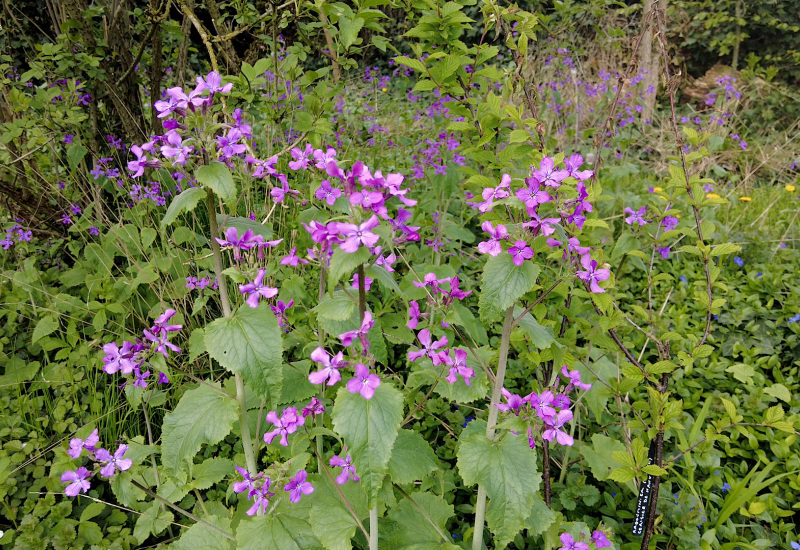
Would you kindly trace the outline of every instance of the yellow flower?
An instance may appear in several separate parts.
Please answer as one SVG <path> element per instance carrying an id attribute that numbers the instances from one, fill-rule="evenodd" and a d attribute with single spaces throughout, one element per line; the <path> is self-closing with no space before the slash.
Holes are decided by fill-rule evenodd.
<path id="1" fill-rule="evenodd" d="M 659 195 L 659 198 L 665 201 L 668 201 L 667 197 L 663 196 L 664 195 Z"/>
<path id="2" fill-rule="evenodd" d="M 715 193 L 708 193 L 706 196 L 707 199 L 717 199 L 721 198 L 720 195 L 719 195 Z"/>
<path id="3" fill-rule="evenodd" d="M 663 191 L 664 190 L 660 187 L 655 187 L 654 186 L 653 191 L 659 193 Z"/>
<path id="4" fill-rule="evenodd" d="M 385 87 L 380 89 L 382 90 L 381 91 L 383 92 L 387 92 L 389 90 Z"/>
<path id="5" fill-rule="evenodd" d="M 785 190 L 788 192 L 794 192 L 796 189 L 797 188 L 793 185 L 789 184 L 785 186 Z"/>
<path id="6" fill-rule="evenodd" d="M 739 201 L 745 202 L 749 202 L 752 201 L 752 198 L 748 196 L 743 196 L 739 198 Z"/>

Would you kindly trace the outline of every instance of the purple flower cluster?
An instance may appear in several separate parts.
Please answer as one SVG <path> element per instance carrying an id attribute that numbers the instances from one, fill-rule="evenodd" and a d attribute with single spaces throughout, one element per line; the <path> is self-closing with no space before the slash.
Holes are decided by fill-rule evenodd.
<path id="1" fill-rule="evenodd" d="M 123 341 L 121 348 L 116 342 L 111 342 L 104 345 L 103 370 L 108 374 L 119 372 L 126 375 L 133 374 L 134 378 L 133 386 L 145 389 L 147 385 L 147 380 L 151 374 L 149 370 L 142 372 L 141 367 L 148 362 L 150 356 L 158 352 L 168 358 L 170 350 L 180 354 L 182 350 L 169 341 L 169 333 L 179 331 L 183 325 L 167 324 L 177 311 L 168 308 L 165 313 L 158 317 L 151 328 L 143 330 L 144 338 L 137 338 L 135 342 Z M 159 372 L 157 380 L 159 384 L 168 383 L 169 381 L 165 373 Z"/>
<path id="2" fill-rule="evenodd" d="M 591 538 L 588 542 L 580 541 L 576 541 L 572 535 L 568 533 L 562 533 L 559 538 L 563 546 L 558 550 L 589 550 L 593 547 L 599 550 L 604 548 L 611 547 L 611 544 L 603 530 L 598 529 L 593 532 Z M 581 533 L 581 538 L 583 538 L 583 533 Z"/>
<path id="3" fill-rule="evenodd" d="M 6 250 L 10 249 L 15 243 L 24 242 L 29 242 L 32 238 L 32 231 L 26 229 L 22 226 L 23 220 L 19 219 L 15 219 L 15 223 L 10 227 L 6 229 L 6 234 L 4 239 L 0 239 L 0 246 Z"/>
<path id="4" fill-rule="evenodd" d="M 128 445 L 120 445 L 113 454 L 104 448 L 98 448 L 99 442 L 98 430 L 96 428 L 85 441 L 75 437 L 70 440 L 68 454 L 72 459 L 79 459 L 83 451 L 87 451 L 88 457 L 94 462 L 95 468 L 99 468 L 100 475 L 104 478 L 112 478 L 118 471 L 125 471 L 131 468 L 133 460 L 124 458 Z M 86 493 L 91 487 L 89 479 L 96 473 L 82 466 L 73 471 L 67 471 L 62 474 L 61 481 L 69 484 L 65 489 L 65 495 L 72 497 L 76 496 L 80 493 Z"/>

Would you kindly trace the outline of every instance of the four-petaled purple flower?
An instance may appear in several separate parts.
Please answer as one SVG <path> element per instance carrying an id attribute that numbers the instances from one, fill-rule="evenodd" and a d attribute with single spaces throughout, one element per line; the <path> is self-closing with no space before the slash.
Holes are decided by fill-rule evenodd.
<path id="1" fill-rule="evenodd" d="M 302 495 L 311 495 L 314 491 L 314 487 L 306 481 L 308 473 L 304 470 L 299 470 L 294 478 L 290 478 L 290 482 L 285 485 L 284 491 L 290 492 L 290 502 L 295 503 L 299 502 Z"/>
<path id="2" fill-rule="evenodd" d="M 564 533 L 560 535 L 560 540 L 563 545 L 559 550 L 589 550 L 589 545 L 585 542 L 576 542 L 570 533 Z"/>
<path id="3" fill-rule="evenodd" d="M 500 241 L 508 238 L 508 232 L 505 226 L 499 223 L 496 228 L 493 225 L 490 221 L 484 221 L 481 228 L 491 236 L 490 240 L 482 242 L 478 244 L 478 249 L 481 253 L 488 254 L 492 256 L 498 256 L 502 251 Z"/>
<path id="4" fill-rule="evenodd" d="M 243 481 L 234 482 L 232 486 L 234 492 L 238 494 L 246 491 L 249 500 L 257 491 L 257 482 L 263 477 L 263 473 L 257 473 L 254 478 L 246 469 L 236 465 L 235 468 L 243 477 Z"/>
<path id="5" fill-rule="evenodd" d="M 304 418 L 310 415 L 314 417 L 319 414 L 324 413 L 325 409 L 324 404 L 320 400 L 313 396 L 308 405 L 302 409 L 301 413 Z"/>
<path id="6" fill-rule="evenodd" d="M 355 377 L 346 383 L 347 390 L 351 393 L 360 393 L 363 398 L 368 400 L 372 398 L 377 387 L 381 385 L 380 378 L 375 374 L 369 372 L 369 368 L 365 365 L 360 363 L 355 365 Z"/>
<path id="7" fill-rule="evenodd" d="M 121 472 L 127 470 L 132 466 L 132 460 L 123 458 L 125 453 L 128 449 L 128 445 L 120 445 L 116 452 L 112 455 L 108 450 L 102 448 L 95 450 L 95 458 L 99 461 L 107 464 L 100 470 L 100 474 L 104 477 L 112 477 L 118 468 Z"/>
<path id="8" fill-rule="evenodd" d="M 65 494 L 68 496 L 73 497 L 77 496 L 80 492 L 86 493 L 90 487 L 90 482 L 87 480 L 92 476 L 92 472 L 88 471 L 85 467 L 79 467 L 77 470 L 64 472 L 61 477 L 61 482 L 71 482 L 65 489 Z"/>
<path id="9" fill-rule="evenodd" d="M 309 381 L 313 384 L 323 384 L 327 381 L 327 385 L 331 386 L 337 383 L 341 378 L 339 370 L 347 366 L 346 362 L 341 351 L 332 357 L 321 347 L 318 347 L 311 353 L 310 358 L 314 361 L 322 364 L 323 368 L 316 372 L 308 374 Z"/>
<path id="10" fill-rule="evenodd" d="M 526 241 L 520 240 L 515 242 L 514 247 L 510 248 L 508 252 L 512 255 L 513 263 L 517 266 L 521 266 L 526 259 L 531 259 L 534 255 L 533 249 L 527 245 Z"/>
<path id="11" fill-rule="evenodd" d="M 269 498 L 275 495 L 268 490 L 271 484 L 271 478 L 266 478 L 263 485 L 253 493 L 252 498 L 253 496 L 254 503 L 246 513 L 248 516 L 259 515 L 264 515 L 269 504 Z"/>
<path id="12" fill-rule="evenodd" d="M 346 459 L 336 456 L 331 457 L 329 463 L 331 467 L 342 467 L 343 469 L 341 473 L 336 478 L 337 483 L 341 485 L 345 484 L 349 479 L 355 481 L 360 481 L 359 477 L 356 474 L 356 470 L 354 465 L 352 465 L 352 460 L 350 454 L 346 454 Z"/>
<path id="13" fill-rule="evenodd" d="M 565 423 L 573 419 L 573 413 L 569 410 L 560 410 L 554 418 L 551 417 L 544 420 L 547 428 L 542 435 L 543 439 L 551 442 L 555 439 L 560 445 L 571 446 L 574 444 L 574 438 L 561 429 Z"/>
<path id="14" fill-rule="evenodd" d="M 266 286 L 263 284 L 263 280 L 266 274 L 266 269 L 259 269 L 257 276 L 252 283 L 240 284 L 239 287 L 241 294 L 247 294 L 246 302 L 249 307 L 254 308 L 258 307 L 259 303 L 261 297 L 268 298 L 272 298 L 278 294 L 278 289 L 276 288 Z"/>
<path id="15" fill-rule="evenodd" d="M 581 257 L 581 264 L 585 271 L 578 271 L 575 275 L 589 285 L 592 293 L 605 293 L 605 290 L 599 286 L 598 282 L 607 280 L 610 276 L 610 270 L 605 268 L 597 269 L 597 262 L 591 258 L 590 254 L 586 254 Z"/>
<path id="16" fill-rule="evenodd" d="M 371 312 L 365 311 L 361 325 L 358 329 L 346 332 L 338 336 L 341 340 L 344 347 L 349 347 L 354 343 L 355 339 L 359 339 L 361 342 L 365 352 L 369 349 L 370 344 L 367 338 L 367 334 L 374 324 L 374 321 Z"/>
<path id="17" fill-rule="evenodd" d="M 271 305 L 270 307 L 272 311 L 276 316 L 279 324 L 279 327 L 284 328 L 286 324 L 286 318 L 285 311 L 292 307 L 295 301 L 292 298 L 289 302 L 285 302 L 281 300 L 277 300 L 276 305 Z M 286 328 L 287 332 L 290 329 Z"/>
<path id="18" fill-rule="evenodd" d="M 635 211 L 629 207 L 624 208 L 624 213 L 629 214 L 629 216 L 625 218 L 625 222 L 629 225 L 633 225 L 635 223 L 641 226 L 645 225 L 649 222 L 643 218 L 647 212 L 647 204 L 638 209 L 638 211 Z"/>
<path id="19" fill-rule="evenodd" d="M 569 176 L 569 172 L 566 170 L 557 170 L 553 160 L 549 157 L 544 157 L 541 162 L 538 170 L 534 169 L 532 171 L 532 177 L 546 186 L 551 187 L 560 187 L 562 181 Z"/>
<path id="20" fill-rule="evenodd" d="M 454 352 L 454 358 L 450 367 L 448 376 L 446 378 L 447 381 L 452 384 L 456 382 L 459 375 L 463 378 L 467 386 L 471 386 L 470 379 L 475 376 L 473 369 L 467 366 L 466 362 L 467 352 L 457 348 Z"/>
<path id="21" fill-rule="evenodd" d="M 313 155 L 314 149 L 311 144 L 306 144 L 305 149 L 303 150 L 296 147 L 291 150 L 291 155 L 295 160 L 288 163 L 289 168 L 296 171 L 302 169 L 304 170 L 308 168 L 309 161 Z"/>
<path id="22" fill-rule="evenodd" d="M 592 386 L 591 384 L 585 383 L 581 381 L 581 374 L 577 369 L 573 370 L 569 370 L 567 365 L 563 365 L 561 372 L 562 375 L 569 380 L 568 386 L 565 391 L 569 391 L 572 387 L 576 387 L 584 391 L 588 391 Z"/>
<path id="23" fill-rule="evenodd" d="M 124 374 L 128 374 L 132 373 L 137 364 L 134 359 L 133 344 L 128 341 L 124 341 L 121 349 L 115 342 L 111 342 L 104 345 L 102 349 L 106 354 L 103 358 L 103 370 L 108 374 L 116 373 L 119 369 Z"/>
<path id="24" fill-rule="evenodd" d="M 328 180 L 322 180 L 320 186 L 315 193 L 315 197 L 320 200 L 325 200 L 328 204 L 332 206 L 338 198 L 342 196 L 342 191 L 338 188 L 332 186 Z"/>
<path id="25" fill-rule="evenodd" d="M 419 319 L 421 315 L 418 302 L 416 301 L 411 301 L 409 307 L 409 320 L 407 324 L 407 328 L 413 330 L 418 326 Z"/>
<path id="26" fill-rule="evenodd" d="M 71 439 L 69 444 L 70 448 L 67 452 L 71 458 L 78 458 L 84 449 L 89 451 L 90 453 L 95 451 L 96 446 L 99 442 L 99 437 L 98 430 L 96 429 L 87 437 L 86 441 L 79 438 L 75 438 Z"/>
<path id="27" fill-rule="evenodd" d="M 607 538 L 604 532 L 600 530 L 595 530 L 592 535 L 592 540 L 594 541 L 595 545 L 598 550 L 611 546 L 610 542 Z"/>
<path id="28" fill-rule="evenodd" d="M 438 365 L 445 361 L 440 352 L 435 351 L 444 347 L 448 344 L 447 336 L 443 336 L 440 340 L 432 343 L 432 337 L 430 332 L 428 329 L 424 329 L 418 333 L 418 337 L 423 346 L 421 349 L 414 351 L 409 350 L 408 355 L 409 360 L 413 362 L 419 358 L 427 355 L 432 361 L 434 365 Z"/>
<path id="29" fill-rule="evenodd" d="M 505 198 L 509 196 L 509 193 L 511 178 L 508 174 L 504 174 L 499 185 L 495 188 L 485 188 L 482 192 L 482 198 L 485 200 L 478 205 L 479 211 L 483 213 L 488 211 L 492 211 L 493 207 L 493 201 Z"/>
<path id="30" fill-rule="evenodd" d="M 277 411 L 270 411 L 266 416 L 266 420 L 272 423 L 275 427 L 275 429 L 264 434 L 264 440 L 267 444 L 271 444 L 275 437 L 280 436 L 280 444 L 283 446 L 288 446 L 288 435 L 292 434 L 296 431 L 298 427 L 304 425 L 305 421 L 305 416 L 298 415 L 296 407 L 290 407 L 284 409 L 280 418 L 277 415 Z"/>
<path id="31" fill-rule="evenodd" d="M 357 251 L 360 244 L 369 247 L 374 247 L 377 243 L 379 239 L 379 235 L 374 234 L 369 231 L 379 225 L 379 220 L 376 215 L 372 215 L 368 220 L 359 225 L 347 223 L 337 223 L 338 233 L 345 238 L 344 242 L 340 244 L 340 248 L 347 253 L 353 253 Z"/>

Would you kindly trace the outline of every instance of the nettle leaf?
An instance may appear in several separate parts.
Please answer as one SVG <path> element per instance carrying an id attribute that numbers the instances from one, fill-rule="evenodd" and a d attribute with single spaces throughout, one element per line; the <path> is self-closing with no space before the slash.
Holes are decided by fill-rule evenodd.
<path id="1" fill-rule="evenodd" d="M 165 227 L 175 222 L 177 218 L 181 213 L 190 211 L 194 209 L 200 201 L 208 195 L 204 189 L 197 187 L 191 187 L 184 190 L 172 200 L 161 222 L 161 226 Z"/>
<path id="2" fill-rule="evenodd" d="M 452 506 L 439 497 L 430 493 L 414 493 L 409 496 L 413 502 L 408 499 L 401 500 L 396 507 L 389 512 L 386 528 L 381 530 L 382 547 L 400 550 L 405 549 L 459 549 L 441 535 L 448 536 L 445 526 L 449 518 L 455 514 Z M 438 526 L 439 531 L 432 525 L 425 514 Z"/>
<path id="3" fill-rule="evenodd" d="M 360 265 L 368 261 L 370 257 L 370 252 L 366 247 L 362 246 L 353 253 L 348 253 L 340 249 L 336 250 L 331 259 L 328 277 L 329 288 L 333 289 L 344 276 L 350 274 Z"/>
<path id="4" fill-rule="evenodd" d="M 205 327 L 204 342 L 209 355 L 230 372 L 241 374 L 246 382 L 261 398 L 277 402 L 281 394 L 282 384 L 282 334 L 276 318 L 267 305 L 263 304 L 256 308 L 241 306 L 231 317 L 217 319 Z"/>
<path id="5" fill-rule="evenodd" d="M 187 391 L 180 400 L 175 410 L 165 415 L 162 430 L 162 459 L 164 465 L 175 473 L 181 472 L 188 460 L 189 464 L 204 444 L 216 444 L 229 434 L 238 416 L 237 401 L 207 385 L 203 384 L 194 389 Z M 219 384 L 211 384 L 218 388 Z"/>
<path id="6" fill-rule="evenodd" d="M 513 265 L 513 259 L 510 254 L 501 254 L 489 259 L 484 267 L 479 304 L 480 316 L 482 320 L 490 320 L 498 317 L 509 307 L 513 305 L 536 285 L 536 281 L 541 267 L 529 261 L 520 266 Z"/>
<path id="7" fill-rule="evenodd" d="M 403 416 L 403 398 L 401 392 L 383 380 L 370 400 L 365 399 L 359 394 L 353 394 L 343 387 L 338 391 L 332 415 L 334 429 L 344 439 L 356 469 L 372 505 L 376 498 L 386 475 L 393 448 Z"/>
<path id="8" fill-rule="evenodd" d="M 489 440 L 484 434 L 474 434 L 469 436 L 460 443 L 457 453 L 457 463 L 460 474 L 467 485 L 481 484 L 485 486 L 490 501 L 486 517 L 488 526 L 495 536 L 495 544 L 497 548 L 504 548 L 523 527 L 525 521 L 531 513 L 535 495 L 542 478 L 537 472 L 535 452 L 529 448 L 526 437 L 518 436 L 509 433 L 497 441 Z"/>
<path id="9" fill-rule="evenodd" d="M 229 206 L 235 204 L 237 196 L 237 187 L 229 170 L 226 165 L 218 161 L 213 161 L 207 165 L 204 165 L 197 168 L 194 173 L 195 179 L 204 186 L 209 188 Z"/>
<path id="10" fill-rule="evenodd" d="M 170 550 L 196 550 L 200 548 L 207 550 L 234 550 L 235 546 L 234 542 L 215 530 L 202 523 L 196 523 L 181 535 L 179 539 L 170 546 Z M 227 533 L 231 533 L 231 523 L 230 519 L 214 515 L 202 517 L 205 521 Z"/>
<path id="11" fill-rule="evenodd" d="M 416 431 L 401 429 L 398 434 L 388 466 L 388 471 L 393 482 L 400 484 L 406 484 L 425 479 L 429 474 L 439 468 L 438 461 L 429 443 Z"/>

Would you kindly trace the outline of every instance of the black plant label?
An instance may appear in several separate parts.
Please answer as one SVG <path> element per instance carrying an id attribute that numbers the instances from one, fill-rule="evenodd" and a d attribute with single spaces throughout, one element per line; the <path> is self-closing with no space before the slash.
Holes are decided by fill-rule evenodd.
<path id="1" fill-rule="evenodd" d="M 635 514 L 633 528 L 632 532 L 634 536 L 642 536 L 646 520 L 650 506 L 650 498 L 653 476 L 648 475 L 647 479 L 640 487 Z M 648 465 L 653 464 L 655 456 L 655 440 L 651 440 L 648 458 Z"/>

